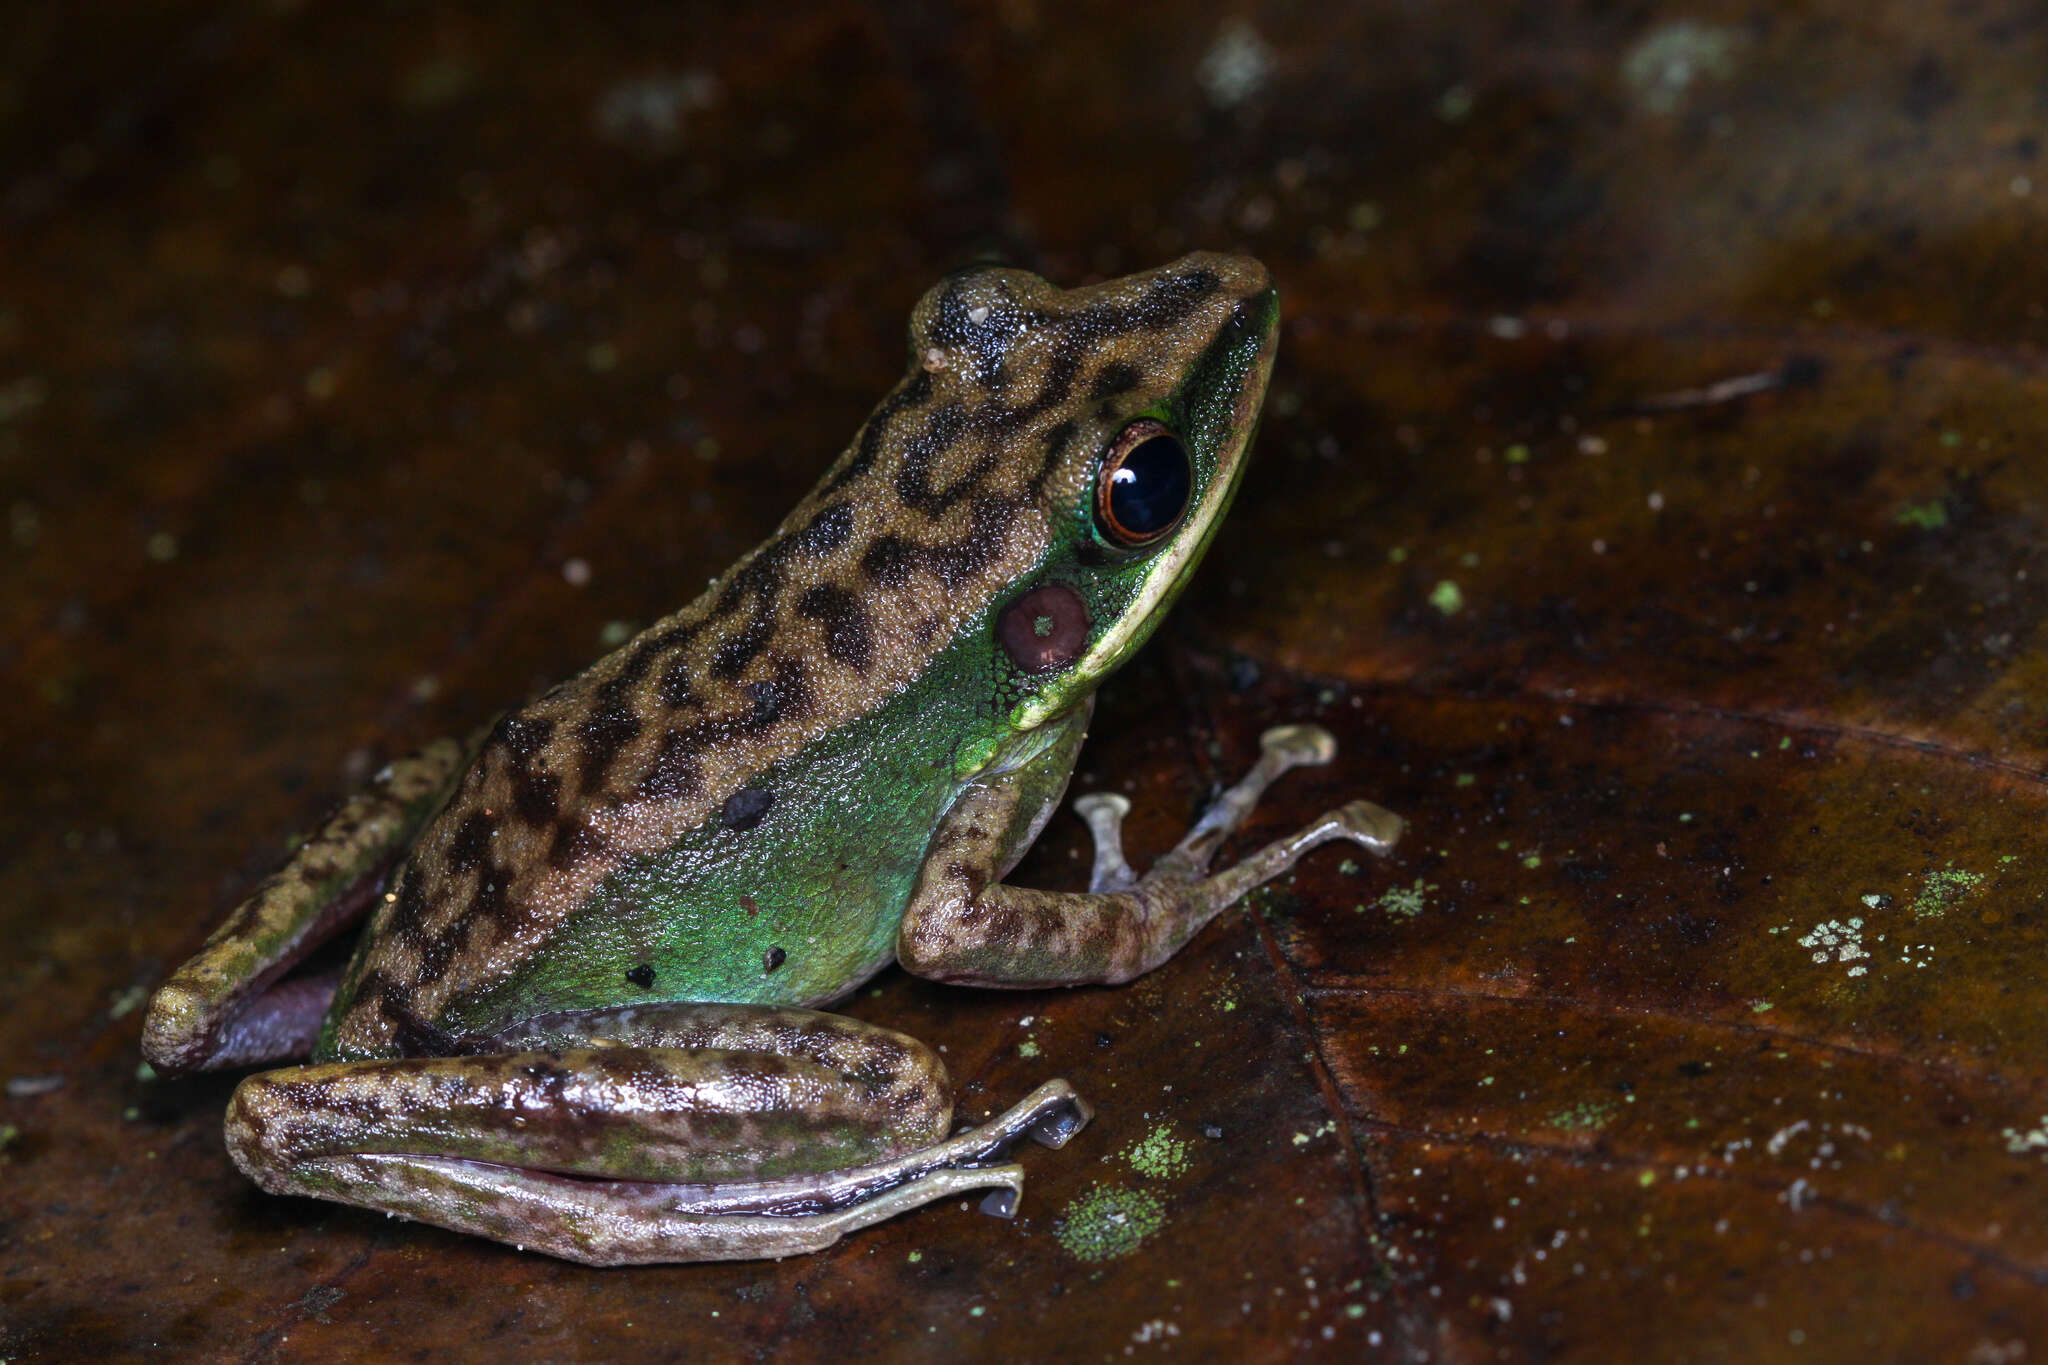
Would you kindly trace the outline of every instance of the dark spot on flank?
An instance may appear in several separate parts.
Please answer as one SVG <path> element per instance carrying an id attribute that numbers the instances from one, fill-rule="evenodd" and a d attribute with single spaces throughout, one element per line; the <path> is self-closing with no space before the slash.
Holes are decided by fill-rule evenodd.
<path id="1" fill-rule="evenodd" d="M 775 946 L 768 949 L 763 957 L 763 967 L 765 973 L 772 973 L 785 963 L 788 955 L 781 946 Z"/>
<path id="2" fill-rule="evenodd" d="M 850 506 L 836 504 L 821 510 L 794 538 L 795 548 L 815 556 L 823 556 L 839 549 L 850 539 L 854 526 L 854 514 Z"/>
<path id="3" fill-rule="evenodd" d="M 1132 365 L 1122 362 L 1112 361 L 1101 368 L 1089 389 L 1089 398 L 1099 400 L 1128 392 L 1137 387 L 1141 379 L 1139 371 Z"/>
<path id="4" fill-rule="evenodd" d="M 892 535 L 882 535 L 870 542 L 862 556 L 862 569 L 869 578 L 883 586 L 899 586 L 909 578 L 915 557 L 913 548 L 900 538 Z"/>
<path id="5" fill-rule="evenodd" d="M 752 704 L 752 712 L 749 721 L 749 728 L 760 729 L 773 725 L 781 717 L 782 701 L 773 681 L 757 681 L 743 686 L 741 690 L 749 699 Z"/>
<path id="6" fill-rule="evenodd" d="M 724 828 L 735 831 L 747 831 L 757 826 L 775 802 L 775 792 L 764 788 L 748 787 L 735 792 L 725 800 L 721 808 L 719 819 Z"/>
<path id="7" fill-rule="evenodd" d="M 866 672 L 872 660 L 872 642 L 865 610 L 854 595 L 838 585 L 826 583 L 810 588 L 799 601 L 799 612 L 818 621 L 824 626 L 828 657 L 859 672 Z"/>
<path id="8" fill-rule="evenodd" d="M 757 901 L 752 895 L 741 895 L 738 902 L 750 917 L 759 914 L 759 906 Z"/>
<path id="9" fill-rule="evenodd" d="M 635 986 L 643 990 L 651 989 L 656 979 L 655 971 L 650 964 L 642 963 L 624 972 L 625 979 Z"/>
<path id="10" fill-rule="evenodd" d="M 1042 585 L 1018 599 L 1003 611 L 997 622 L 997 641 L 1014 665 L 1025 673 L 1044 673 L 1069 666 L 1080 656 L 1089 640 L 1091 622 L 1086 604 L 1073 588 L 1058 583 Z"/>

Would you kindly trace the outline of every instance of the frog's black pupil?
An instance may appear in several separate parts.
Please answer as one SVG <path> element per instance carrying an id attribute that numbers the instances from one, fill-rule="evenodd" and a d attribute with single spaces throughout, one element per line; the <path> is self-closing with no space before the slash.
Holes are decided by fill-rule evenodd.
<path id="1" fill-rule="evenodd" d="M 1192 474 L 1186 452 L 1177 438 L 1161 433 L 1137 443 L 1110 474 L 1106 501 L 1111 530 L 1127 540 L 1146 540 L 1169 530 L 1181 517 L 1191 492 Z"/>

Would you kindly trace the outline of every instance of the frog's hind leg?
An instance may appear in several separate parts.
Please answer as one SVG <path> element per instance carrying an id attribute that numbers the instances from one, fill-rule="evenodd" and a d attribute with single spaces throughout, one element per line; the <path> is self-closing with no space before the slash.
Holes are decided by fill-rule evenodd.
<path id="1" fill-rule="evenodd" d="M 417 828 L 444 798 L 460 768 L 464 750 L 452 740 L 442 740 L 386 767 L 361 791 L 351 797 L 216 929 L 199 953 L 182 965 L 152 997 L 144 1020 L 142 1053 L 161 1072 L 174 1073 L 267 1063 L 305 1054 L 310 1048 L 336 984 L 334 975 L 281 980 L 292 967 L 361 917 L 373 901 L 392 862 L 404 851 Z"/>
<path id="2" fill-rule="evenodd" d="M 669 1004 L 554 1016 L 484 1041 L 485 1055 L 358 1061 L 266 1073 L 245 1080 L 230 1105 L 226 1138 L 237 1165 L 267 1190 L 340 1200 L 597 1265 L 786 1256 L 823 1248 L 854 1229 L 968 1190 L 994 1191 L 984 1208 L 1008 1214 L 1021 1187 L 1022 1168 L 997 1162 L 1023 1136 L 1058 1146 L 1087 1120 L 1087 1110 L 1063 1083 L 1053 1082 L 992 1123 L 948 1139 L 950 1088 L 941 1060 L 925 1045 L 893 1031 L 814 1011 L 733 1005 Z"/>

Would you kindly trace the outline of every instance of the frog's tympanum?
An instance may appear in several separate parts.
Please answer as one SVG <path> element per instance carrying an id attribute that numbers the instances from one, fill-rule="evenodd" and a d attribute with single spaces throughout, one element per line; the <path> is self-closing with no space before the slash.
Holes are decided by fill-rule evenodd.
<path id="1" fill-rule="evenodd" d="M 685 608 L 502 719 L 466 748 L 446 740 L 389 767 L 305 842 L 153 997 L 143 1051 L 161 1072 L 294 1063 L 243 1080 L 225 1118 L 232 1160 L 265 1190 L 339 1200 L 595 1264 L 777 1257 L 824 1248 L 851 1230 L 971 1189 L 998 1215 L 1015 1210 L 1023 1172 L 1004 1155 L 1020 1137 L 1059 1147 L 1091 1112 L 1066 1083 L 1053 1079 L 986 1124 L 953 1134 L 951 1085 L 940 1057 L 915 1038 L 814 1008 L 845 997 L 891 962 L 938 981 L 1015 989 L 1126 981 L 1161 965 L 1222 910 L 1333 838 L 1384 853 L 1401 823 L 1376 805 L 1354 801 L 1213 876 L 1210 858 L 1282 772 L 1332 758 L 1332 737 L 1305 724 L 1268 731 L 1257 765 L 1142 877 L 1121 855 L 1122 797 L 1098 794 L 1075 803 L 1097 841 L 1090 891 L 1052 894 L 1003 882 L 1061 801 L 1101 683 L 1152 633 L 1204 554 L 1239 483 L 1277 341 L 1277 296 L 1262 265 L 1200 253 L 1148 273 L 1067 292 L 1019 269 L 973 268 L 939 282 L 912 314 L 910 371 L 778 529 Z M 315 948 L 363 923 L 345 971 L 300 967 Z"/>

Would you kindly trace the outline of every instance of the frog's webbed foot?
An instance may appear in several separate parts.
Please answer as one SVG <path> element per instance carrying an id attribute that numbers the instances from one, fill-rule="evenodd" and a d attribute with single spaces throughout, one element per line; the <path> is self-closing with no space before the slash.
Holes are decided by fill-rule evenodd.
<path id="1" fill-rule="evenodd" d="M 1167 881 L 1188 882 L 1202 878 L 1223 842 L 1242 825 L 1274 781 L 1294 767 L 1327 765 L 1336 753 L 1335 738 L 1324 728 L 1310 724 L 1292 724 L 1269 729 L 1260 736 L 1262 756 L 1242 779 L 1221 794 L 1173 849 L 1159 859 L 1142 879 L 1131 869 L 1122 850 L 1121 825 L 1131 808 L 1128 799 L 1112 793 L 1090 793 L 1075 800 L 1074 809 L 1088 825 L 1096 847 L 1090 893 L 1113 893 Z M 1390 853 L 1405 825 L 1400 817 L 1370 801 L 1358 800 L 1325 814 L 1317 822 L 1253 855 L 1215 881 L 1245 882 L 1238 895 L 1285 870 L 1306 851 L 1333 838 L 1347 838 L 1380 857 Z M 1243 867 L 1260 873 L 1248 879 L 1234 875 Z"/>
<path id="2" fill-rule="evenodd" d="M 948 1138 L 951 1094 L 939 1057 L 914 1039 L 853 1020 L 802 1010 L 675 1004 L 560 1016 L 488 1040 L 510 1050 L 477 1056 L 370 1060 L 267 1073 L 245 1080 L 229 1108 L 227 1143 L 238 1166 L 266 1190 L 335 1199 L 596 1265 L 780 1257 L 822 1249 L 847 1233 L 939 1199 L 982 1189 L 985 1210 L 1008 1217 L 1016 1208 L 1024 1172 L 1005 1155 L 1023 1137 L 1058 1147 L 1087 1122 L 1089 1109 L 1063 1081 L 1048 1082 L 1002 1116 Z"/>

